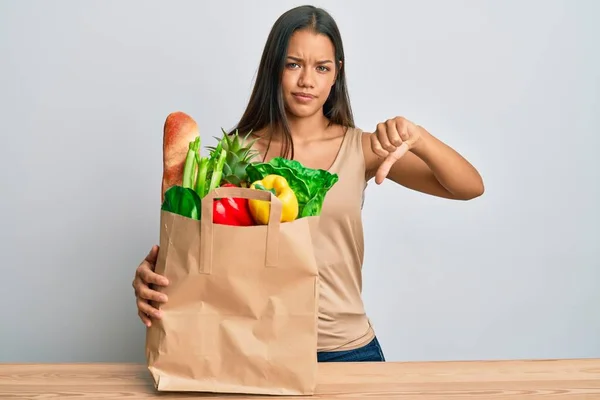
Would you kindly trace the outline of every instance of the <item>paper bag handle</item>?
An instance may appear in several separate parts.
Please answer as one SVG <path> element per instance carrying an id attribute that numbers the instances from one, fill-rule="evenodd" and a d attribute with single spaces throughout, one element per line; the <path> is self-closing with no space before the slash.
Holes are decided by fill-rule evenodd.
<path id="1" fill-rule="evenodd" d="M 238 187 L 219 187 L 209 192 L 202 200 L 201 227 L 200 272 L 209 274 L 212 272 L 213 250 L 214 250 L 213 241 L 214 236 L 213 231 L 213 205 L 214 199 L 224 197 L 229 197 L 270 201 L 270 206 L 269 222 L 267 226 L 266 252 L 265 266 L 270 267 L 275 267 L 278 263 L 278 248 L 279 230 L 282 211 L 282 203 L 276 195 L 269 191 Z"/>

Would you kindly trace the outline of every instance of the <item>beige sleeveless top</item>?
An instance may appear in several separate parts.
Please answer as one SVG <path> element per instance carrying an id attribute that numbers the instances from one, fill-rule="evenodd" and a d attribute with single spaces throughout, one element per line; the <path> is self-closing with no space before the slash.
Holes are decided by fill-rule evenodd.
<path id="1" fill-rule="evenodd" d="M 318 329 L 318 351 L 348 350 L 362 346 L 374 338 L 374 332 L 364 309 L 362 298 L 362 266 L 364 252 L 362 214 L 363 195 L 367 184 L 365 177 L 365 165 L 362 147 L 362 131 L 357 128 L 348 128 L 337 156 L 329 171 L 338 174 L 339 180 L 326 195 L 314 241 L 316 256 L 319 267 L 320 283 Z"/>

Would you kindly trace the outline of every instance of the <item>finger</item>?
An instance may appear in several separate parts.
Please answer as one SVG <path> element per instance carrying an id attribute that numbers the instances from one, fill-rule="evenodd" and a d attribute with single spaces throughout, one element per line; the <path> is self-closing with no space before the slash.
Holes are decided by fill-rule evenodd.
<path id="1" fill-rule="evenodd" d="M 135 297 L 138 297 L 138 288 L 141 282 L 136 272 L 136 276 L 132 283 L 132 286 L 134 290 L 134 293 Z"/>
<path id="2" fill-rule="evenodd" d="M 150 264 L 145 261 L 140 265 L 139 272 L 139 277 L 147 284 L 153 284 L 161 286 L 167 286 L 168 282 L 167 278 L 163 276 L 152 271 Z"/>
<path id="3" fill-rule="evenodd" d="M 159 319 L 161 318 L 162 314 L 159 309 L 153 307 L 148 303 L 142 300 L 138 299 L 137 304 L 138 312 L 142 312 L 143 313 L 150 317 L 150 316 Z"/>
<path id="4" fill-rule="evenodd" d="M 389 153 L 389 152 L 382 148 L 381 143 L 380 143 L 376 134 L 371 134 L 370 137 L 371 147 L 374 153 L 381 157 L 387 157 Z"/>
<path id="5" fill-rule="evenodd" d="M 143 285 L 138 285 L 138 297 L 147 300 L 154 301 L 162 303 L 166 303 L 168 299 L 166 294 L 151 289 L 147 286 Z"/>
<path id="6" fill-rule="evenodd" d="M 154 245 L 149 252 L 146 257 L 144 261 L 145 261 L 153 265 L 156 264 L 157 259 L 159 250 L 159 246 L 158 245 Z"/>
<path id="7" fill-rule="evenodd" d="M 396 123 L 394 120 L 388 120 L 386 124 L 387 124 L 387 136 L 390 143 L 392 147 L 388 149 L 388 150 L 392 152 L 396 150 L 396 148 L 400 146 L 402 144 L 402 140 Z"/>
<path id="8" fill-rule="evenodd" d="M 142 322 L 148 327 L 152 326 L 151 325 L 151 321 L 149 317 L 144 313 L 142 311 L 138 311 L 138 314 Z"/>
<path id="9" fill-rule="evenodd" d="M 398 118 L 396 121 L 395 125 L 398 133 L 401 140 L 405 142 L 409 140 L 410 136 L 408 130 L 408 124 L 406 120 L 402 118 Z"/>
<path id="10" fill-rule="evenodd" d="M 376 173 L 375 180 L 376 184 L 381 184 L 387 176 L 391 168 L 395 163 L 398 160 L 408 151 L 408 145 L 404 142 L 397 150 L 389 154 L 379 167 Z"/>
<path id="11" fill-rule="evenodd" d="M 390 124 L 388 120 L 385 124 L 378 124 L 377 133 L 377 137 L 381 145 L 386 151 L 391 152 L 395 150 L 395 146 L 390 142 L 389 137 L 389 130 L 392 126 Z"/>

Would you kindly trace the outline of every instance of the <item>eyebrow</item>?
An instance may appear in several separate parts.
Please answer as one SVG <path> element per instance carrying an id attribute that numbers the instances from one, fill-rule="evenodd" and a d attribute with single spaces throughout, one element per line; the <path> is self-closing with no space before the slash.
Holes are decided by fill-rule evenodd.
<path id="1" fill-rule="evenodd" d="M 318 64 L 322 64 L 333 63 L 333 61 L 326 59 L 327 60 L 322 60 L 317 62 Z M 302 59 L 297 57 L 292 56 L 288 56 L 287 58 L 295 61 L 302 61 Z"/>

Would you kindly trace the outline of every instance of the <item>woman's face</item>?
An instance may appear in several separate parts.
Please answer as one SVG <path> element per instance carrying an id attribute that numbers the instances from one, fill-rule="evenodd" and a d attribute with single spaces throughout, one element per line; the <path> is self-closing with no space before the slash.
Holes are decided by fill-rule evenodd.
<path id="1" fill-rule="evenodd" d="M 327 36 L 306 30 L 301 30 L 294 33 L 290 40 L 282 81 L 283 96 L 287 111 L 296 117 L 307 117 L 321 111 L 335 82 L 336 75 L 335 64 L 335 52 L 333 44 Z"/>

